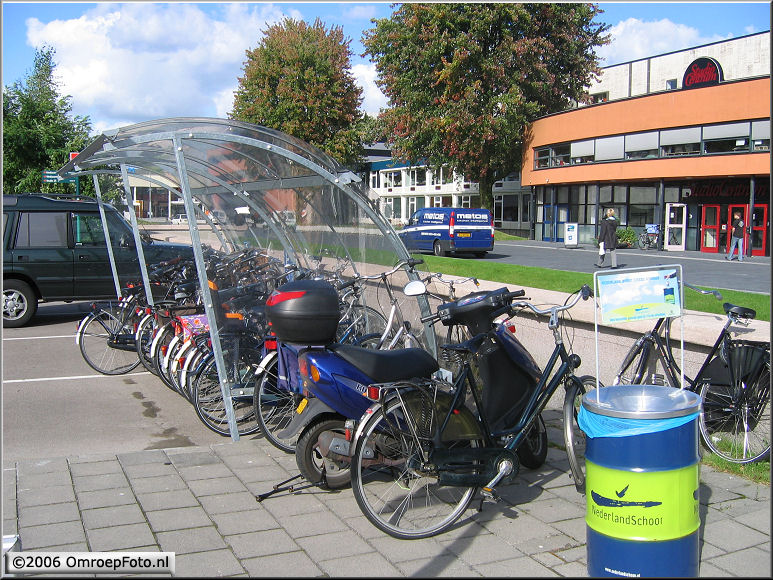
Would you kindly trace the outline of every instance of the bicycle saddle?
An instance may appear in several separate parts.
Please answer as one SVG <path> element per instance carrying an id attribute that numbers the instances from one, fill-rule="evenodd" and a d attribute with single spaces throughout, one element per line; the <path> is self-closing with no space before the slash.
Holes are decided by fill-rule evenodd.
<path id="1" fill-rule="evenodd" d="M 419 377 L 428 377 L 440 368 L 437 362 L 426 350 L 418 348 L 412 348 L 393 350 L 379 350 L 344 344 L 334 344 L 329 347 L 330 350 L 361 371 L 376 382 L 388 382 Z"/>
<path id="2" fill-rule="evenodd" d="M 740 306 L 737 306 L 730 303 L 724 303 L 723 307 L 726 314 L 733 314 L 739 317 L 743 318 L 754 319 L 756 316 L 756 311 L 752 309 Z"/>

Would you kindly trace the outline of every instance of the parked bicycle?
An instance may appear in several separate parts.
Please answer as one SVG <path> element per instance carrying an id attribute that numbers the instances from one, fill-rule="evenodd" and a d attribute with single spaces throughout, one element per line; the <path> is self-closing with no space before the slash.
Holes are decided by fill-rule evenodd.
<path id="1" fill-rule="evenodd" d="M 645 224 L 645 231 L 640 234 L 638 238 L 638 242 L 639 248 L 645 250 L 653 248 L 658 249 L 660 230 L 659 224 Z"/>
<path id="2" fill-rule="evenodd" d="M 595 378 L 574 374 L 581 362 L 579 356 L 568 351 L 562 335 L 559 315 L 593 294 L 586 284 L 567 305 L 539 308 L 526 301 L 512 301 L 524 291 L 509 292 L 506 288 L 477 294 L 438 307 L 436 313 L 423 321 L 465 325 L 473 338 L 461 344 L 443 346 L 463 355 L 463 368 L 453 384 L 437 380 L 415 380 L 369 385 L 364 395 L 374 402 L 360 421 L 352 444 L 351 477 L 354 496 L 364 515 L 379 529 L 397 538 L 414 539 L 430 537 L 446 530 L 464 513 L 479 488 L 484 499 L 497 500 L 496 486 L 514 478 L 522 465 L 532 468 L 541 466 L 547 455 L 547 433 L 541 413 L 559 386 L 569 387 L 595 384 Z M 549 316 L 548 328 L 553 332 L 555 348 L 544 370 L 540 369 L 528 351 L 498 318 L 510 317 L 521 308 Z M 478 365 L 483 385 L 479 396 L 471 366 L 473 358 Z M 472 395 L 473 409 L 464 404 L 468 391 Z"/>
<path id="3" fill-rule="evenodd" d="M 724 302 L 723 306 L 726 320 L 715 342 L 694 378 L 684 376 L 684 388 L 699 393 L 703 401 L 703 410 L 699 422 L 702 439 L 709 450 L 723 459 L 735 463 L 749 463 L 761 460 L 770 455 L 770 343 L 732 338 L 730 327 L 734 325 L 748 326 L 757 314 L 754 310 Z M 682 373 L 672 351 L 671 318 L 659 318 L 651 330 L 637 339 L 624 358 L 614 380 L 614 384 L 657 384 L 680 388 Z M 723 298 L 717 290 L 706 291 L 683 282 L 686 287 L 703 294 L 713 294 L 719 301 Z"/>

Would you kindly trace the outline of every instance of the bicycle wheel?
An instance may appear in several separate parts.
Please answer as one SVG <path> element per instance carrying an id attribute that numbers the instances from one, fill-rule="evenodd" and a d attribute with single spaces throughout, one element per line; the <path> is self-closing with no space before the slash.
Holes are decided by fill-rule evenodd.
<path id="1" fill-rule="evenodd" d="M 425 468 L 421 460 L 420 447 L 428 442 L 417 439 L 409 424 L 416 430 L 422 406 L 417 393 L 407 393 L 401 400 L 393 399 L 367 419 L 357 440 L 350 468 L 352 488 L 356 500 L 363 513 L 372 524 L 389 535 L 402 539 L 417 539 L 433 536 L 449 528 L 467 509 L 478 487 L 447 485 L 440 480 L 436 470 Z M 479 424 L 472 417 L 471 424 L 478 431 L 456 441 L 443 441 L 450 448 L 478 447 L 484 445 Z"/>
<path id="2" fill-rule="evenodd" d="M 440 357 L 441 366 L 451 372 L 454 380 L 462 370 L 462 355 L 456 351 L 445 349 L 440 345 Z M 454 345 L 460 344 L 471 338 L 470 333 L 464 325 L 457 324 L 449 326 L 445 344 Z M 481 384 L 477 366 L 473 366 L 473 371 L 475 375 L 476 384 Z"/>
<path id="3" fill-rule="evenodd" d="M 360 337 L 368 334 L 377 333 L 381 334 L 386 327 L 387 321 L 379 311 L 371 307 L 357 304 L 349 307 L 345 315 L 339 323 L 336 333 L 336 341 L 343 343 L 353 343 Z"/>
<path id="4" fill-rule="evenodd" d="M 157 329 L 156 321 L 153 315 L 146 315 L 140 322 L 135 333 L 135 346 L 140 361 L 147 370 L 156 375 L 156 371 L 150 353 L 150 348 Z"/>
<path id="5" fill-rule="evenodd" d="M 679 385 L 669 385 L 668 372 L 649 337 L 645 335 L 638 338 L 625 356 L 612 384 L 617 385 L 647 384 L 679 388 Z"/>
<path id="6" fill-rule="evenodd" d="M 260 385 L 256 389 L 254 399 L 254 406 L 258 424 L 266 440 L 279 449 L 288 453 L 293 453 L 296 447 L 297 436 L 290 439 L 279 438 L 278 433 L 288 426 L 294 415 L 299 396 L 292 391 L 278 387 L 278 359 L 275 355 L 271 360 L 267 363 L 260 379 Z"/>
<path id="7" fill-rule="evenodd" d="M 260 361 L 261 350 L 244 345 L 240 345 L 237 359 L 230 347 L 224 346 L 223 358 L 227 368 L 228 379 L 231 383 L 231 400 L 238 433 L 243 436 L 257 432 L 259 428 L 256 418 L 253 401 L 254 394 L 255 370 Z M 221 435 L 231 435 L 225 404 L 220 385 L 214 354 L 210 353 L 197 377 L 194 389 L 194 406 L 199 417 L 208 428 Z"/>
<path id="8" fill-rule="evenodd" d="M 699 422 L 702 439 L 710 451 L 728 462 L 741 464 L 759 461 L 769 456 L 770 448 L 770 361 L 768 352 L 766 361 L 762 363 L 762 368 L 748 376 L 738 372 L 735 384 L 723 384 L 703 383 L 700 392 L 703 402 L 703 410 Z"/>
<path id="9" fill-rule="evenodd" d="M 140 363 L 134 345 L 134 336 L 131 326 L 127 326 L 121 318 L 107 310 L 101 310 L 94 314 L 91 319 L 80 329 L 79 345 L 83 358 L 88 365 L 100 373 L 108 375 L 116 375 L 125 374 L 135 369 Z"/>
<path id="10" fill-rule="evenodd" d="M 546 427 L 541 414 L 539 414 L 530 428 L 527 434 L 517 450 L 517 454 L 521 465 L 531 469 L 537 469 L 543 465 L 547 457 L 548 447 L 548 437 Z"/>
<path id="11" fill-rule="evenodd" d="M 589 376 L 577 377 L 579 383 L 573 381 L 566 391 L 563 409 L 563 417 L 564 439 L 571 472 L 578 493 L 585 493 L 585 460 L 586 438 L 585 433 L 580 429 L 577 419 L 583 395 L 596 389 L 596 378 Z"/>
<path id="12" fill-rule="evenodd" d="M 647 234 L 643 233 L 639 235 L 638 240 L 638 245 L 640 249 L 648 249 L 649 245 L 649 238 Z"/>
<path id="13" fill-rule="evenodd" d="M 168 322 L 159 329 L 151 344 L 149 355 L 151 359 L 156 375 L 160 377 L 165 384 L 168 384 L 163 380 L 162 371 L 162 365 L 171 341 L 175 338 L 175 331 L 172 323 Z"/>

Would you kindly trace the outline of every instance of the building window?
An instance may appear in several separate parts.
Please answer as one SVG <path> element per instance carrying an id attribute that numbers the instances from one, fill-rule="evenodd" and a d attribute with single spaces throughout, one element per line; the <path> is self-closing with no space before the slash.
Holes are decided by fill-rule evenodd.
<path id="1" fill-rule="evenodd" d="M 665 157 L 700 154 L 701 127 L 690 127 L 681 129 L 661 130 L 660 135 L 661 155 Z"/>
<path id="2" fill-rule="evenodd" d="M 631 160 L 654 158 L 658 158 L 658 131 L 654 131 L 645 133 L 631 134 L 625 136 L 625 158 Z"/>
<path id="3" fill-rule="evenodd" d="M 562 166 L 570 164 L 570 147 L 569 143 L 564 145 L 557 145 L 552 148 L 551 166 Z"/>
<path id="4" fill-rule="evenodd" d="M 760 121 L 753 121 L 751 125 L 751 134 L 753 151 L 770 151 L 770 120 L 762 120 Z"/>
<path id="5" fill-rule="evenodd" d="M 520 196 L 521 198 L 520 209 L 520 221 L 524 223 L 530 223 L 532 214 L 532 194 L 527 193 Z"/>
<path id="6" fill-rule="evenodd" d="M 724 139 L 708 141 L 704 141 L 704 152 L 707 154 L 711 154 L 737 152 L 749 152 L 749 142 L 748 138 L 742 138 L 738 139 L 732 138 Z"/>
<path id="7" fill-rule="evenodd" d="M 544 148 L 535 150 L 535 169 L 545 168 L 549 166 L 550 160 L 550 148 Z"/>
<path id="8" fill-rule="evenodd" d="M 421 167 L 419 168 L 413 168 L 409 170 L 408 175 L 408 185 L 412 187 L 419 186 L 426 186 L 426 168 Z"/>
<path id="9" fill-rule="evenodd" d="M 377 172 L 371 172 L 370 175 L 370 182 L 371 188 L 376 189 L 379 187 L 379 172 L 375 171 Z"/>
<path id="10" fill-rule="evenodd" d="M 389 188 L 397 187 L 401 187 L 402 183 L 402 171 L 386 171 L 382 173 L 382 182 L 384 187 Z"/>
<path id="11" fill-rule="evenodd" d="M 670 79 L 666 80 L 666 90 L 675 90 L 677 87 L 677 79 Z"/>
<path id="12" fill-rule="evenodd" d="M 599 103 L 606 102 L 609 100 L 609 93 L 607 90 L 606 92 L 602 92 L 593 94 L 591 96 L 591 102 L 595 104 L 595 103 Z"/>

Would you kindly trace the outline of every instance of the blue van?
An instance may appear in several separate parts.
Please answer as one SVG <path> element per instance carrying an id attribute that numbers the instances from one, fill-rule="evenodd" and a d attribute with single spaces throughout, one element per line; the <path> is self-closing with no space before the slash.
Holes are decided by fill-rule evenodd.
<path id="1" fill-rule="evenodd" d="M 463 252 L 473 253 L 478 257 L 482 257 L 494 247 L 494 230 L 491 212 L 487 209 L 451 208 L 443 207 L 441 208 L 423 208 L 413 213 L 407 225 L 398 233 L 409 251 L 428 251 L 440 256 Z"/>

